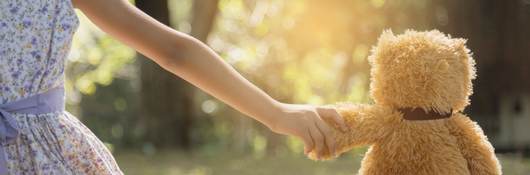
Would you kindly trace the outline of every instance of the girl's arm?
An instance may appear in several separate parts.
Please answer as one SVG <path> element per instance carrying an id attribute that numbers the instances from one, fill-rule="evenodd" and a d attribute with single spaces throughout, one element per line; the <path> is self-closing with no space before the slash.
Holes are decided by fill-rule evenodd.
<path id="1" fill-rule="evenodd" d="M 162 24 L 127 2 L 126 0 L 72 0 L 75 7 L 79 9 L 102 30 L 133 48 L 149 58 L 170 72 L 180 77 L 245 114 L 259 121 L 277 133 L 296 136 L 304 141 L 306 154 L 314 149 L 319 153 L 330 151 L 334 152 L 335 144 L 331 137 L 332 131 L 320 118 L 314 107 L 301 105 L 284 104 L 276 101 L 243 77 L 239 73 L 226 63 L 213 51 L 204 44 L 191 36 L 184 34 Z M 332 120 L 344 126 L 339 116 L 333 116 Z"/>

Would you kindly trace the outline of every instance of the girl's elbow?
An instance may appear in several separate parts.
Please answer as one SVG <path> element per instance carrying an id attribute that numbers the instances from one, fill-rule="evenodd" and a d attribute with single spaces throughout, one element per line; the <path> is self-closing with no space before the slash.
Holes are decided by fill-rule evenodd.
<path id="1" fill-rule="evenodd" d="M 189 60 L 189 48 L 188 44 L 183 41 L 172 41 L 164 46 L 161 52 L 152 60 L 154 61 L 159 65 L 164 68 L 169 69 L 182 69 L 186 64 L 188 58 Z"/>

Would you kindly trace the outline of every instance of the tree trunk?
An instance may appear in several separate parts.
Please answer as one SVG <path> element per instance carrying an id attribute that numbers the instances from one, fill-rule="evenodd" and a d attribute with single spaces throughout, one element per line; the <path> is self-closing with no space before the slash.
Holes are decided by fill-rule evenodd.
<path id="1" fill-rule="evenodd" d="M 192 88 L 185 81 L 166 71 L 152 61 L 140 54 L 138 54 L 140 64 L 141 90 L 141 110 L 142 118 L 146 127 L 146 140 L 158 147 L 163 147 L 176 146 L 183 149 L 191 149 L 191 143 L 190 133 L 192 128 L 193 119 L 195 115 L 194 109 Z M 164 24 L 169 26 L 169 14 L 167 0 L 136 0 L 137 7 Z"/>
<path id="2" fill-rule="evenodd" d="M 192 27 L 191 31 L 191 35 L 196 38 L 206 43 L 207 38 L 213 26 L 217 12 L 218 6 L 218 0 L 195 0 L 193 3 L 191 27 Z"/>

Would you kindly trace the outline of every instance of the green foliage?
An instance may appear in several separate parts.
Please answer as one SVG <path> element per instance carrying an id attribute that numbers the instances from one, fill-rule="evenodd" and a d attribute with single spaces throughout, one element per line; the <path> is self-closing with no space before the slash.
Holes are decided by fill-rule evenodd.
<path id="1" fill-rule="evenodd" d="M 426 13 L 425 2 L 398 1 L 394 2 L 381 0 L 363 1 L 356 0 L 350 1 L 333 0 L 329 1 L 293 1 L 271 0 L 266 1 L 248 0 L 221 0 L 219 6 L 219 12 L 215 27 L 208 40 L 208 44 L 247 77 L 274 97 L 284 102 L 295 103 L 330 104 L 341 102 L 371 102 L 368 95 L 369 83 L 369 68 L 366 58 L 369 54 L 370 49 L 383 29 L 391 28 L 398 32 L 408 27 L 424 28 L 428 21 L 413 13 Z M 290 138 L 285 142 L 279 142 L 294 153 L 301 153 L 302 145 L 298 140 Z M 249 141 L 250 145 L 257 144 Z M 412 13 L 401 12 L 407 10 Z"/>
<path id="2" fill-rule="evenodd" d="M 133 107 L 137 100 L 131 91 L 135 89 L 133 80 L 138 77 L 134 62 L 135 54 L 134 50 L 115 40 L 101 31 L 91 23 L 82 13 L 78 13 L 78 17 L 80 21 L 80 26 L 75 35 L 68 61 L 66 71 L 67 72 L 65 85 L 67 89 L 67 94 L 68 110 L 83 119 L 83 122 L 89 126 L 92 130 L 100 139 L 104 140 L 109 148 L 114 148 L 115 145 L 136 138 L 132 136 L 135 132 L 134 127 L 135 117 L 133 114 L 138 111 Z M 124 129 L 130 129 L 126 133 Z M 100 87 L 103 91 L 98 90 Z M 107 92 L 110 90 L 114 92 Z"/>
<path id="3" fill-rule="evenodd" d="M 372 46 L 383 29 L 390 28 L 397 32 L 409 28 L 424 29 L 429 27 L 427 1 L 348 0 L 308 1 L 294 0 L 290 1 L 278 0 L 220 0 L 215 25 L 209 36 L 207 43 L 229 63 L 253 82 L 280 101 L 291 103 L 331 104 L 339 102 L 371 102 L 368 95 L 369 83 L 369 67 L 366 59 Z M 139 139 L 143 133 L 142 122 L 138 118 L 138 86 L 136 82 L 139 78 L 134 51 L 96 29 L 83 15 L 79 14 L 81 25 L 74 40 L 72 53 L 69 58 L 67 84 L 70 108 L 81 117 L 87 117 L 83 120 L 101 139 L 118 148 L 135 146 L 144 147 L 150 155 L 157 149 Z M 252 153 L 258 157 L 276 150 L 297 154 L 302 152 L 302 143 L 293 138 L 285 138 L 271 134 L 269 130 L 242 116 L 213 98 L 202 93 L 197 93 L 195 101 L 199 113 L 192 133 L 195 145 L 204 152 L 211 152 L 228 148 Z M 189 33 L 191 29 L 190 23 L 193 0 L 168 0 L 174 29 Z"/>
<path id="4" fill-rule="evenodd" d="M 114 78 L 119 77 L 134 77 L 137 75 L 130 75 L 130 73 L 135 73 L 125 69 L 125 66 L 130 65 L 134 61 L 135 51 L 108 36 L 91 24 L 85 16 L 80 13 L 78 14 L 81 24 L 81 25 L 75 36 L 72 46 L 72 52 L 70 56 L 67 69 L 68 73 L 67 86 L 70 86 L 72 90 L 88 95 L 95 93 L 96 89 L 96 84 L 107 86 L 111 84 Z M 131 66 L 129 69 L 133 69 Z"/>

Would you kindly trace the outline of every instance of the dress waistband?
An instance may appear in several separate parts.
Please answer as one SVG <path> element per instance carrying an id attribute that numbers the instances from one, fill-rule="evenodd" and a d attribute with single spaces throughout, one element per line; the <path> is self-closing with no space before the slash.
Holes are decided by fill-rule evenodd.
<path id="1" fill-rule="evenodd" d="M 43 93 L 38 94 L 25 98 L 15 101 L 4 104 L 0 104 L 0 146 L 4 146 L 11 141 L 17 138 L 19 133 L 19 129 L 15 122 L 14 113 L 31 114 L 39 114 L 55 112 L 64 110 L 65 100 L 64 92 L 64 88 L 61 86 L 49 90 Z M 5 159 L 4 148 L 0 147 L 0 174 L 6 173 L 7 169 Z"/>

